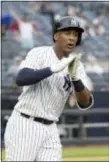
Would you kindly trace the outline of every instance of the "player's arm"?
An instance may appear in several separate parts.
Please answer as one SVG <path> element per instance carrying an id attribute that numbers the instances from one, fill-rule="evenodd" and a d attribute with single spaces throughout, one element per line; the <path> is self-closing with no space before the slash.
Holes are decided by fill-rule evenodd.
<path id="1" fill-rule="evenodd" d="M 19 86 L 23 86 L 35 84 L 40 81 L 52 75 L 52 73 L 53 73 L 49 67 L 44 68 L 40 68 L 41 66 L 41 64 L 43 64 L 41 56 L 41 51 L 37 48 L 33 48 L 27 55 L 27 56 L 24 61 L 23 60 L 19 68 L 19 71 L 16 77 L 16 84 Z"/>
<path id="2" fill-rule="evenodd" d="M 75 95 L 78 107 L 83 110 L 85 110 L 91 108 L 94 103 L 93 95 L 92 94 L 90 90 L 88 89 L 87 80 L 88 79 L 86 73 L 84 69 L 84 67 L 80 61 L 80 57 L 79 60 L 77 56 L 77 60 L 76 58 L 71 64 L 70 62 L 69 68 L 69 72 L 72 78 L 72 83 L 73 81 Z"/>
<path id="3" fill-rule="evenodd" d="M 81 110 L 85 110 L 88 109 L 92 107 L 94 101 L 92 93 L 89 91 L 82 81 L 83 80 L 79 80 L 77 81 L 73 81 L 74 89 L 74 91 L 76 98 L 78 108 L 83 109 Z"/>
<path id="4" fill-rule="evenodd" d="M 64 68 L 71 62 L 73 58 L 72 56 L 66 59 L 64 59 L 59 63 L 61 64 L 52 65 L 52 67 L 40 68 L 40 65 L 39 64 L 41 63 L 42 59 L 40 56 L 41 53 L 36 51 L 36 49 L 34 49 L 30 51 L 26 58 L 22 63 L 20 67 L 20 69 L 17 75 L 16 79 L 16 83 L 18 86 L 22 86 L 35 84 L 40 81 L 41 81 L 46 78 L 57 72 L 61 71 Z"/>
<path id="5" fill-rule="evenodd" d="M 35 70 L 31 68 L 22 68 L 19 72 L 16 78 L 16 84 L 19 86 L 30 85 L 35 84 L 40 81 L 52 75 L 52 73 L 53 73 L 49 67 L 45 68 L 39 70 Z"/>

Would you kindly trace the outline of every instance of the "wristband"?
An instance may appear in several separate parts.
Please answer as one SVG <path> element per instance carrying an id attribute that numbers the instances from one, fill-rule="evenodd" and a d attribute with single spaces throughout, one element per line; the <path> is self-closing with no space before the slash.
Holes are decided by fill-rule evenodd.
<path id="1" fill-rule="evenodd" d="M 74 88 L 76 92 L 80 92 L 84 90 L 85 88 L 85 87 L 81 80 L 76 80 L 78 81 L 72 81 L 74 86 Z"/>

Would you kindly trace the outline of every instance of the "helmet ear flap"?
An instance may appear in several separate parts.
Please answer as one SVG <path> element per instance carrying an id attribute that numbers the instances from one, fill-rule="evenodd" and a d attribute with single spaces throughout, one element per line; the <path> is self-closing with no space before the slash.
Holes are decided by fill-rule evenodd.
<path id="1" fill-rule="evenodd" d="M 53 37 L 53 42 L 55 42 L 54 35 Z"/>
<path id="2" fill-rule="evenodd" d="M 78 36 L 78 42 L 77 40 L 76 46 L 79 45 L 80 45 L 81 41 L 82 34 L 80 32 Z"/>

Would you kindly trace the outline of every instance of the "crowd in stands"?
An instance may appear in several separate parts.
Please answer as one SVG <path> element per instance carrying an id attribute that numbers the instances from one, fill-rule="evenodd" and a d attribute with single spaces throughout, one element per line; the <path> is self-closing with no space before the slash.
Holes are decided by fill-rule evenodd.
<path id="1" fill-rule="evenodd" d="M 109 29 L 108 31 L 109 23 L 109 17 L 107 16 L 109 9 L 109 2 L 73 2 L 69 1 L 63 2 L 42 1 L 38 2 L 34 1 L 18 2 L 12 2 L 5 1 L 7 2 L 2 2 L 2 16 L 1 20 L 2 24 L 1 23 L 2 43 L 2 85 L 12 86 L 15 79 L 15 72 L 17 72 L 17 67 L 26 55 L 31 48 L 40 46 L 45 45 L 51 45 L 53 42 L 52 34 L 53 30 L 54 22 L 58 20 L 62 16 L 68 15 L 74 17 L 79 20 L 81 25 L 85 31 L 83 35 L 83 40 L 80 46 L 75 49 L 75 52 L 83 52 L 83 61 L 90 80 L 93 84 L 93 90 L 109 90 L 109 83 L 108 74 L 109 68 L 108 64 L 109 52 Z"/>

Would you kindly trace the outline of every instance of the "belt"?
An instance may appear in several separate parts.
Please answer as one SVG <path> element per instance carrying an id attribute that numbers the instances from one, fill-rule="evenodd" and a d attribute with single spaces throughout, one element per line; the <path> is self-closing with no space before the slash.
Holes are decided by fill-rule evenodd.
<path id="1" fill-rule="evenodd" d="M 53 123 L 53 121 L 41 118 L 37 117 L 33 117 L 33 121 L 39 122 L 44 124 L 48 125 Z M 20 113 L 21 115 L 22 116 L 29 119 L 30 118 L 32 117 L 28 115 L 23 113 Z"/>

